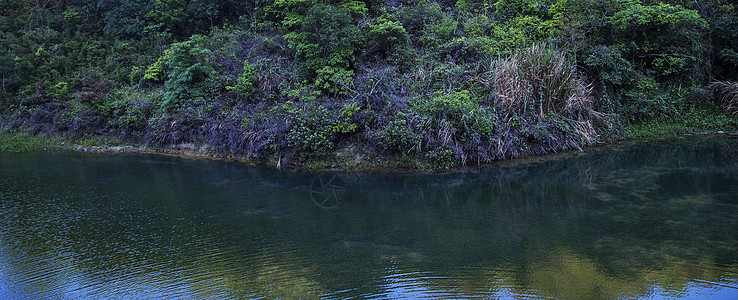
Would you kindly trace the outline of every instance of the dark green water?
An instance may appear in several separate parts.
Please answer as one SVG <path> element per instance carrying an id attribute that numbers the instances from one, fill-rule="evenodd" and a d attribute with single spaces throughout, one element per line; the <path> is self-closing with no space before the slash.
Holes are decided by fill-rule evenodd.
<path id="1" fill-rule="evenodd" d="M 248 166 L 234 163 L 153 156 L 73 153 L 0 153 L 0 299 L 92 299 L 397 298 L 555 298 L 572 299 L 653 298 L 738 299 L 738 138 L 725 136 L 664 139 L 593 150 L 584 153 L 474 169 L 449 174 L 319 173 Z"/>

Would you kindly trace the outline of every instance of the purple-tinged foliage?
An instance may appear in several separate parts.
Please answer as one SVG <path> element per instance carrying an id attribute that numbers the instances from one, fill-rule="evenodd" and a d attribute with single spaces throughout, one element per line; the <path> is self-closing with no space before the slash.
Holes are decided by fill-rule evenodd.
<path id="1" fill-rule="evenodd" d="M 102 75 L 99 68 L 90 67 L 83 73 L 75 75 L 80 83 L 76 86 L 77 90 L 76 96 L 78 101 L 82 103 L 92 103 L 94 104 L 103 101 L 104 97 L 112 91 L 113 87 L 113 82 Z"/>
<path id="2" fill-rule="evenodd" d="M 218 155 L 300 162 L 317 158 L 332 159 L 335 151 L 346 148 L 360 149 L 361 154 L 393 159 L 407 159 L 423 161 L 442 167 L 481 163 L 527 155 L 582 148 L 588 142 L 577 139 L 577 120 L 562 119 L 555 115 L 545 116 L 510 113 L 503 115 L 493 100 L 496 96 L 492 84 L 482 85 L 471 79 L 453 57 L 406 66 L 399 66 L 379 60 L 359 64 L 354 68 L 357 74 L 342 88 L 346 93 L 329 94 L 311 82 L 281 35 L 275 33 L 215 32 L 208 37 L 198 37 L 197 50 L 212 53 L 204 63 L 196 57 L 189 59 L 183 69 L 206 63 L 212 70 L 204 80 L 190 80 L 185 69 L 176 89 L 182 93 L 173 93 L 173 85 L 149 84 L 116 90 L 100 69 L 91 67 L 71 81 L 78 97 L 64 101 L 53 97 L 45 103 L 27 107 L 21 123 L 12 126 L 28 128 L 35 132 L 63 132 L 74 136 L 105 135 L 147 142 L 151 146 L 175 146 L 187 143 L 210 149 Z M 246 72 L 245 63 L 250 69 L 249 94 L 234 89 Z"/>

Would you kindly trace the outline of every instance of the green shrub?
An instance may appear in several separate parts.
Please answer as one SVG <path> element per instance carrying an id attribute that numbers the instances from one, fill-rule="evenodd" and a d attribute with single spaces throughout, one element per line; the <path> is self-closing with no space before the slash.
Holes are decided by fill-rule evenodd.
<path id="1" fill-rule="evenodd" d="M 605 46 L 597 46 L 591 48 L 586 51 L 583 64 L 590 72 L 592 79 L 598 81 L 601 86 L 613 89 L 621 89 L 630 85 L 633 80 L 637 75 L 636 71 L 631 63 L 622 56 L 622 52 L 618 48 L 614 48 Z"/>
<path id="2" fill-rule="evenodd" d="M 473 65 L 473 64 L 490 57 L 495 56 L 503 51 L 497 48 L 498 44 L 498 40 L 488 35 L 482 35 L 480 36 L 464 36 L 455 38 L 438 48 L 442 52 L 450 56 L 455 57 L 466 64 Z"/>
<path id="3" fill-rule="evenodd" d="M 459 34 L 459 22 L 455 20 L 453 15 L 449 13 L 438 3 L 434 1 L 424 0 L 420 0 L 417 4 L 404 6 L 397 11 L 397 19 L 409 33 L 411 41 L 416 49 L 433 49 L 439 47 Z"/>
<path id="4" fill-rule="evenodd" d="M 359 45 L 363 40 L 362 33 L 354 23 L 350 8 L 319 4 L 311 7 L 300 21 L 301 30 L 288 33 L 284 36 L 289 42 L 289 47 L 293 49 L 305 73 L 305 78 L 313 82 L 324 91 L 333 94 L 341 94 L 347 92 L 346 86 L 352 81 L 354 75 L 353 66 L 354 55 Z"/>
<path id="5" fill-rule="evenodd" d="M 385 58 L 389 58 L 397 62 L 402 62 L 406 60 L 411 53 L 410 39 L 408 34 L 402 24 L 396 21 L 390 20 L 384 17 L 380 17 L 374 23 L 369 26 L 369 31 L 367 35 L 367 51 L 371 53 L 375 52 Z"/>
<path id="6" fill-rule="evenodd" d="M 121 90 L 116 102 L 110 107 L 109 114 L 112 122 L 111 125 L 130 134 L 134 134 L 141 133 L 148 125 L 148 120 L 152 113 L 151 103 L 155 102 L 155 99 L 162 98 L 164 92 L 160 89 L 146 90 L 136 89 L 132 89 Z"/>
<path id="7" fill-rule="evenodd" d="M 352 84 L 354 75 L 355 75 L 353 70 L 348 70 L 344 67 L 328 66 L 323 66 L 322 68 L 315 70 L 315 76 L 314 85 L 331 94 L 343 94 L 348 93 L 349 88 Z"/>
<path id="8" fill-rule="evenodd" d="M 333 118 L 328 110 L 323 105 L 305 104 L 298 108 L 293 116 L 292 125 L 287 136 L 288 145 L 298 156 L 321 155 L 334 148 L 333 138 L 334 132 L 333 128 L 334 124 Z"/>
<path id="9" fill-rule="evenodd" d="M 607 18 L 613 28 L 616 43 L 623 45 L 623 49 L 627 51 L 626 55 L 639 69 L 648 70 L 646 75 L 652 75 L 660 80 L 678 79 L 686 82 L 694 82 L 702 78 L 698 73 L 698 66 L 702 63 L 703 39 L 709 28 L 708 23 L 694 10 L 686 9 L 681 6 L 661 3 L 650 5 L 644 5 L 639 1 L 626 1 L 625 8 Z"/>
<path id="10" fill-rule="evenodd" d="M 352 103 L 345 106 L 341 111 L 340 115 L 338 119 L 333 126 L 333 132 L 343 134 L 352 133 L 357 130 L 357 120 L 355 120 L 357 114 L 361 109 L 357 103 Z"/>
<path id="11" fill-rule="evenodd" d="M 168 49 L 164 51 L 164 55 L 158 58 L 152 65 L 148 66 L 146 70 L 143 75 L 143 79 L 155 83 L 161 83 L 166 79 L 165 66 L 167 58 L 171 55 L 171 50 Z M 136 78 L 140 76 L 138 73 L 140 68 L 134 66 L 131 73 L 131 80 L 138 82 Z"/>
<path id="12" fill-rule="evenodd" d="M 49 97 L 58 101 L 65 101 L 70 100 L 71 96 L 70 87 L 69 88 L 69 83 L 62 81 L 60 81 L 55 85 L 50 88 L 47 94 Z"/>
<path id="13" fill-rule="evenodd" d="M 662 90 L 661 84 L 652 77 L 645 76 L 641 76 L 636 78 L 632 88 L 623 91 L 624 96 L 624 106 L 625 112 L 631 121 L 636 122 L 657 117 L 662 118 L 673 115 L 675 108 L 672 104 L 673 100 L 669 95 Z"/>
<path id="14" fill-rule="evenodd" d="M 243 73 L 238 77 L 237 82 L 235 86 L 227 86 L 226 88 L 229 90 L 235 90 L 241 97 L 246 98 L 250 97 L 254 91 L 256 87 L 257 79 L 255 68 L 247 61 L 243 61 Z"/>
<path id="15" fill-rule="evenodd" d="M 424 158 L 431 162 L 435 168 L 443 168 L 448 169 L 455 166 L 459 165 L 459 162 L 455 156 L 453 150 L 448 147 L 443 146 L 439 146 L 431 150 L 424 152 Z"/>
<path id="16" fill-rule="evenodd" d="M 421 152 L 422 135 L 414 132 L 412 124 L 408 121 L 408 117 L 412 118 L 413 114 L 408 114 L 401 112 L 396 112 L 386 124 L 380 125 L 381 126 L 375 134 L 377 139 L 377 143 L 385 152 L 402 154 L 419 153 Z"/>
<path id="17" fill-rule="evenodd" d="M 294 69 L 297 69 L 291 61 L 284 60 L 279 57 L 264 57 L 256 60 L 253 64 L 255 70 L 256 80 L 254 81 L 258 83 L 257 95 L 255 95 L 259 101 L 276 100 L 281 96 L 281 90 L 286 90 L 291 88 L 285 86 L 296 83 L 291 81 L 291 79 L 296 78 Z"/>
<path id="18" fill-rule="evenodd" d="M 178 105 L 180 101 L 206 96 L 207 88 L 207 79 L 215 75 L 215 71 L 211 63 L 213 52 L 205 47 L 206 40 L 205 37 L 198 35 L 193 35 L 186 41 L 172 44 L 164 60 L 168 76 L 165 85 L 167 89 L 162 106 L 166 108 L 172 108 Z"/>
<path id="19" fill-rule="evenodd" d="M 459 120 L 464 115 L 472 112 L 478 108 L 478 106 L 476 102 L 472 100 L 471 95 L 468 90 L 462 90 L 462 91 L 446 94 L 437 91 L 434 96 L 427 100 L 420 100 L 413 102 L 415 110 L 422 115 L 429 115 L 438 118 L 449 118 Z"/>
<path id="20" fill-rule="evenodd" d="M 427 24 L 422 32 L 419 42 L 427 47 L 436 47 L 451 39 L 458 27 L 458 22 L 454 20 L 447 14 L 443 13 L 440 19 L 434 20 L 434 22 Z"/>
<path id="21" fill-rule="evenodd" d="M 412 103 L 412 108 L 423 122 L 420 127 L 424 129 L 423 142 L 425 146 L 424 155 L 439 165 L 448 166 L 448 154 L 464 165 L 469 158 L 488 161 L 492 159 L 489 153 L 490 141 L 498 134 L 499 124 L 499 114 L 492 108 L 479 105 L 478 98 L 467 90 L 462 90 L 457 92 L 449 93 L 437 92 L 432 98 L 420 99 Z"/>

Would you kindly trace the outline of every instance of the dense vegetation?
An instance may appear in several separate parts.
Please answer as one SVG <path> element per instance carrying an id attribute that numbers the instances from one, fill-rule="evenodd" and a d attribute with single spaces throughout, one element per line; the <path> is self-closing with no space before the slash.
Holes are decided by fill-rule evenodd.
<path id="1" fill-rule="evenodd" d="M 738 5 L 728 0 L 691 1 L 605 0 L 574 1 L 470 0 L 355 1 L 275 0 L 232 1 L 167 0 L 101 1 L 8 0 L 0 2 L 0 72 L 3 80 L 0 95 L 0 129 L 81 139 L 99 135 L 152 146 L 193 145 L 219 154 L 292 162 L 326 162 L 348 167 L 385 161 L 445 167 L 586 147 L 599 142 L 672 128 L 668 131 L 736 130 L 738 121 L 732 114 L 738 107 Z"/>

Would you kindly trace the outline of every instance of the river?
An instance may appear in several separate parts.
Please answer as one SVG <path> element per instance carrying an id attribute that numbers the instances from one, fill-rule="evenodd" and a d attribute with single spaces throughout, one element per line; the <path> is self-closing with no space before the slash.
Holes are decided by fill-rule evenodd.
<path id="1" fill-rule="evenodd" d="M 0 299 L 228 299 L 277 298 L 298 299 L 395 298 L 594 299 L 635 298 L 658 299 L 738 299 L 738 136 L 696 136 L 652 139 L 570 153 L 439 173 L 383 172 L 319 172 L 248 165 L 232 162 L 148 155 L 65 152 L 0 153 Z"/>

